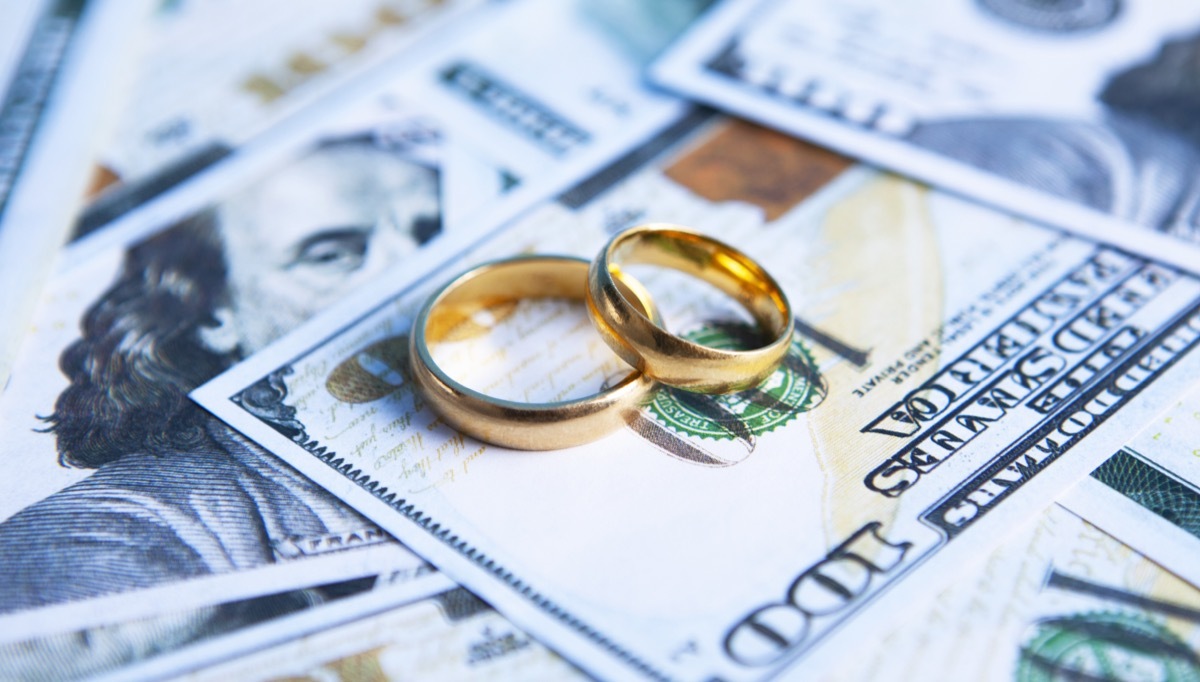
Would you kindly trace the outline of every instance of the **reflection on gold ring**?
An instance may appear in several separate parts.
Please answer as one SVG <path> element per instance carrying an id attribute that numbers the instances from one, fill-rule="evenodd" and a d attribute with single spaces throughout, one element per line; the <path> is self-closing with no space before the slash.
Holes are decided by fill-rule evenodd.
<path id="1" fill-rule="evenodd" d="M 588 312 L 602 337 L 618 355 L 661 383 L 696 392 L 725 394 L 757 386 L 779 366 L 788 351 L 795 326 L 788 300 L 777 282 L 755 261 L 733 247 L 686 228 L 665 224 L 648 224 L 628 229 L 609 240 L 589 269 Z M 675 269 L 709 282 L 741 303 L 772 339 L 764 346 L 749 350 L 724 350 L 696 344 L 666 331 L 659 322 L 640 312 L 616 281 L 630 282 L 621 269 L 627 264 L 653 264 Z"/>
<path id="2" fill-rule="evenodd" d="M 469 388 L 446 374 L 432 358 L 428 341 L 436 341 L 483 310 L 529 298 L 558 298 L 581 299 L 586 298 L 588 261 L 560 256 L 528 256 L 487 263 L 462 274 L 428 299 L 415 320 L 411 337 L 410 359 L 413 377 L 426 399 L 449 425 L 478 439 L 514 449 L 541 450 L 564 448 L 591 442 L 626 423 L 627 419 L 642 406 L 655 386 L 653 381 L 635 370 L 612 387 L 582 399 L 547 403 L 524 403 L 492 397 Z M 618 287 L 648 319 L 661 320 L 648 293 L 635 282 L 621 281 Z"/>

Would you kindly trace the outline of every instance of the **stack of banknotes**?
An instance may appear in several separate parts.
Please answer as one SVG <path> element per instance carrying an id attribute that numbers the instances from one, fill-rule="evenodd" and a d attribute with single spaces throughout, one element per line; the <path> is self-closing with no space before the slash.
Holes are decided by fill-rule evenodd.
<path id="1" fill-rule="evenodd" d="M 1200 680 L 1200 4 L 1162 0 L 123 0 L 26 0 L 0 5 L 0 679 L 373 680 L 587 679 L 712 680 Z M 475 263 L 529 252 L 591 257 L 615 233 L 645 221 L 683 224 L 737 246 L 775 275 L 793 305 L 797 332 L 784 365 L 754 390 L 716 397 L 662 388 L 624 429 L 590 444 L 556 452 L 516 452 L 475 440 L 443 424 L 408 378 L 411 321 L 430 294 Z M 536 402 L 586 396 L 629 371 L 590 328 L 582 304 L 551 300 L 502 304 L 467 322 L 437 352 L 469 384 L 508 399 Z M 737 347 L 748 318 L 723 295 L 654 268 L 639 272 L 673 332 L 708 346 Z"/>

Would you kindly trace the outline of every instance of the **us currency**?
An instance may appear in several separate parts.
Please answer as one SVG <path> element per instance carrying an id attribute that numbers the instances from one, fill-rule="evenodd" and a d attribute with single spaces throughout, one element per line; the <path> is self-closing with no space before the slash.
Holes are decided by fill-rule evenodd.
<path id="1" fill-rule="evenodd" d="M 1197 459 L 1200 455 L 1200 392 L 1193 392 L 1156 418 L 1136 437 L 1119 449 L 1062 498 L 1062 504 L 1192 583 L 1200 585 L 1200 569 L 1194 560 L 1200 550 L 1200 475 Z"/>
<path id="2" fill-rule="evenodd" d="M 911 606 L 908 623 L 873 642 L 870 648 L 829 679 L 864 680 L 968 679 L 973 680 L 1187 680 L 1200 674 L 1200 590 L 1124 544 L 1054 504 L 975 567 L 929 603 Z"/>
<path id="3" fill-rule="evenodd" d="M 75 207 L 81 204 L 99 140 L 108 129 L 125 70 L 132 58 L 131 50 L 150 4 L 141 0 L 110 6 L 100 2 L 47 1 L 11 3 L 0 12 L 0 38 L 5 43 L 0 49 L 0 292 L 0 392 L 7 382 L 14 359 L 56 255 L 72 224 Z"/>
<path id="4" fill-rule="evenodd" d="M 26 40 L 36 18 L 37 5 L 32 3 L 14 4 L 4 7 L 0 27 L 0 92 L 6 91 L 15 74 L 17 65 L 21 59 Z"/>
<path id="5" fill-rule="evenodd" d="M 585 21 L 585 6 L 536 1 L 497 6 L 488 21 L 361 98 L 315 116 L 273 144 L 259 143 L 67 249 L 0 406 L 0 425 L 7 438 L 0 450 L 0 560 L 7 576 L 0 587 L 0 642 L 26 637 L 35 623 L 44 638 L 153 617 L 187 599 L 219 604 L 228 588 L 243 600 L 251 571 L 275 593 L 355 575 L 398 550 L 389 535 L 293 470 L 188 402 L 186 392 L 311 317 L 336 315 L 343 300 L 369 281 L 417 277 L 535 202 L 623 153 L 684 109 L 678 101 L 641 89 L 638 55 L 608 29 Z M 181 655 L 210 631 L 191 621 L 186 631 L 153 647 L 113 647 L 127 658 L 100 661 L 106 671 L 147 662 L 147 656 Z M 567 44 L 591 66 L 535 75 L 513 67 Z M 540 43 L 518 30 L 534 17 L 555 27 Z M 169 590 L 171 600 L 156 598 L 145 590 Z M 214 616 L 212 628 L 234 628 Z"/>
<path id="6" fill-rule="evenodd" d="M 160 602 L 157 608 L 135 617 L 121 596 L 96 598 L 83 613 L 72 605 L 43 609 L 36 618 L 0 617 L 0 676 L 7 680 L 76 679 L 101 677 L 146 679 L 178 674 L 205 662 L 234 656 L 310 632 L 312 615 L 321 613 L 323 624 L 348 611 L 356 615 L 421 598 L 432 592 L 446 589 L 447 580 L 426 564 L 412 561 L 411 555 L 395 544 L 392 552 L 374 553 L 372 561 L 308 567 L 305 577 L 312 582 L 281 589 L 269 571 L 245 571 L 232 575 L 218 575 L 194 581 L 182 595 L 173 586 L 139 591 L 140 600 Z M 362 604 L 361 596 L 370 593 L 370 604 Z"/>
<path id="7" fill-rule="evenodd" d="M 202 171 L 309 107 L 319 107 L 324 99 L 346 97 L 345 89 L 388 63 L 404 59 L 427 39 L 445 34 L 482 4 L 483 0 L 355 0 L 333 4 L 317 2 L 184 2 L 160 3 L 149 22 L 147 41 L 140 54 L 140 67 L 115 130 L 99 154 L 100 176 L 97 190 L 75 228 L 77 237 L 97 229 Z"/>
<path id="8" fill-rule="evenodd" d="M 787 670 L 825 671 L 969 563 L 1099 462 L 1191 384 L 1200 360 L 1200 280 L 1172 266 L 1027 222 L 893 176 L 876 174 L 780 134 L 698 113 L 682 119 L 643 148 L 520 219 L 440 269 L 441 275 L 391 288 L 372 286 L 333 319 L 307 325 L 284 343 L 257 354 L 191 394 L 207 409 L 351 504 L 573 663 L 602 677 L 755 679 Z M 644 221 L 678 222 L 717 235 L 757 258 L 780 282 L 796 310 L 798 335 L 782 368 L 752 392 L 713 399 L 662 389 L 622 432 L 566 452 L 515 453 L 464 437 L 437 419 L 404 375 L 411 319 L 430 291 L 474 263 L 518 253 L 561 253 L 590 258 L 613 232 Z M 591 330 L 580 304 L 523 302 L 496 307 L 435 345 L 435 358 L 469 386 L 503 398 L 536 401 L 585 395 L 628 372 Z M 635 272 L 650 287 L 670 329 L 696 341 L 729 348 L 754 335 L 734 304 L 669 273 Z"/>
<path id="9" fill-rule="evenodd" d="M 867 0 L 727 0 L 679 41 L 653 70 L 653 78 L 672 89 L 881 166 L 1039 220 L 1195 271 L 1200 263 L 1200 138 L 1194 123 L 1200 116 L 1200 6 L 1163 0 L 1088 0 L 1066 3 L 1031 3 L 1015 0 L 896 3 Z"/>
<path id="10" fill-rule="evenodd" d="M 983 680 L 1098 679 L 1186 679 L 1200 673 L 1200 591 L 1120 542 L 1054 504 L 1042 512 L 930 602 L 911 606 L 907 624 L 874 640 L 870 648 L 823 679 L 806 674 L 805 679 L 870 680 L 959 679 Z M 434 679 L 571 679 L 584 676 L 460 587 L 404 607 L 284 644 L 183 678 L 190 680 L 401 680 L 416 677 Z"/>
<path id="11" fill-rule="evenodd" d="M 251 681 L 288 680 L 321 682 L 367 680 L 377 681 L 418 679 L 461 680 L 511 679 L 532 680 L 585 680 L 590 679 L 462 587 L 456 587 L 381 614 L 307 636 L 248 656 L 179 678 L 191 682 L 237 679 Z"/>

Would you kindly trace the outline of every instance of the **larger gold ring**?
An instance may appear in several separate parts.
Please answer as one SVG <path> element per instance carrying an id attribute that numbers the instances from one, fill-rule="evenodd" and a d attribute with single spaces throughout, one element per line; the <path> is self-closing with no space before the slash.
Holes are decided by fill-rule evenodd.
<path id="1" fill-rule="evenodd" d="M 780 365 L 790 346 L 795 324 L 789 303 L 778 283 L 755 261 L 733 247 L 688 229 L 668 224 L 648 224 L 628 229 L 609 240 L 589 269 L 588 312 L 602 337 L 617 354 L 651 378 L 689 391 L 709 393 L 728 393 L 757 386 Z M 637 263 L 658 265 L 682 271 L 717 286 L 747 309 L 772 340 L 764 346 L 750 350 L 724 350 L 697 344 L 666 332 L 659 323 L 639 311 L 617 285 L 615 277 L 627 283 L 632 279 L 623 275 L 622 266 Z"/>
<path id="2" fill-rule="evenodd" d="M 642 406 L 656 384 L 640 372 L 634 370 L 617 384 L 596 394 L 579 400 L 544 403 L 523 403 L 493 397 L 469 388 L 446 374 L 433 360 L 426 338 L 431 329 L 439 334 L 493 306 L 528 298 L 586 299 L 588 261 L 576 258 L 556 256 L 530 256 L 486 263 L 464 273 L 431 296 L 415 319 L 410 340 L 411 373 L 427 401 L 451 427 L 481 440 L 514 449 L 543 450 L 564 448 L 591 442 L 621 426 Z M 619 284 L 643 315 L 660 320 L 649 294 L 634 281 Z"/>

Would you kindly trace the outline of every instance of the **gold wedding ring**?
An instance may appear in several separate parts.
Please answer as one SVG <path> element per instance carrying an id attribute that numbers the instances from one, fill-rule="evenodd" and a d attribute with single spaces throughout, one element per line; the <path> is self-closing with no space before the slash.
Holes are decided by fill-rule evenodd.
<path id="1" fill-rule="evenodd" d="M 443 287 L 427 301 L 416 318 L 410 338 L 410 359 L 413 377 L 427 401 L 451 427 L 482 440 L 514 449 L 541 450 L 564 448 L 591 442 L 625 424 L 627 419 L 641 407 L 653 389 L 655 383 L 636 369 L 612 387 L 583 399 L 546 403 L 524 403 L 496 398 L 469 388 L 449 376 L 433 361 L 426 337 L 439 338 L 448 330 L 488 308 L 526 298 L 550 298 L 586 299 L 588 262 L 582 259 L 556 256 L 528 256 L 486 263 L 466 272 Z M 622 281 L 613 285 L 631 300 L 630 307 L 648 319 L 660 320 L 649 294 L 638 283 Z"/>
<path id="2" fill-rule="evenodd" d="M 729 393 L 757 386 L 780 365 L 790 346 L 794 328 L 793 317 L 786 296 L 776 281 L 755 261 L 733 247 L 680 226 L 658 223 L 635 227 L 618 234 L 607 243 L 589 269 L 588 312 L 602 337 L 618 355 L 653 379 L 692 392 Z M 715 285 L 746 308 L 772 340 L 764 346 L 750 350 L 726 350 L 700 345 L 669 333 L 658 322 L 640 311 L 616 283 L 618 279 L 627 284 L 633 279 L 623 274 L 623 265 L 647 264 L 676 269 Z"/>

